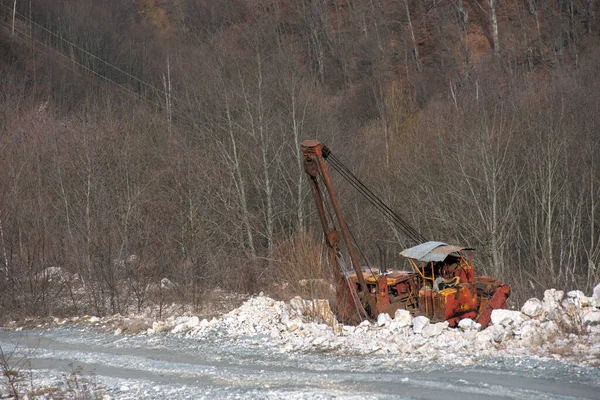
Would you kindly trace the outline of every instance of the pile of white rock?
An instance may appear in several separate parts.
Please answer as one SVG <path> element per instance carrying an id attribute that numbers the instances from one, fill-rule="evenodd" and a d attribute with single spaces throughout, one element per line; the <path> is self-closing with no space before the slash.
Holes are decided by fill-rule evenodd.
<path id="1" fill-rule="evenodd" d="M 219 331 L 234 336 L 265 334 L 276 336 L 278 332 L 292 332 L 300 328 L 308 320 L 317 325 L 322 325 L 339 331 L 341 328 L 330 308 L 327 300 L 304 300 L 299 297 L 294 298 L 288 302 L 274 300 L 261 294 L 249 299 L 238 308 L 218 318 L 214 318 L 210 321 L 206 319 L 201 320 L 195 316 L 182 316 L 175 318 L 170 318 L 165 321 L 154 322 L 152 328 L 148 329 L 147 334 L 151 335 L 160 332 L 168 331 L 174 334 L 185 334 L 189 336 L 201 336 L 210 332 Z"/>
<path id="2" fill-rule="evenodd" d="M 600 285 L 597 285 L 591 298 L 578 291 L 564 292 L 552 289 L 546 291 L 543 300 L 533 298 L 527 301 L 520 310 L 493 310 L 491 325 L 484 329 L 472 319 L 462 319 L 456 329 L 449 328 L 447 322 L 434 323 L 424 316 L 412 317 L 408 311 L 398 309 L 393 318 L 387 314 L 380 314 L 376 322 L 364 321 L 357 326 L 339 325 L 326 300 L 303 300 L 297 297 L 287 302 L 277 301 L 262 295 L 250 299 L 240 307 L 218 318 L 210 320 L 200 320 L 196 317 L 181 317 L 163 322 L 155 322 L 147 334 L 152 334 L 163 331 L 199 338 L 215 331 L 233 338 L 246 337 L 255 338 L 259 336 L 280 352 L 329 351 L 341 354 L 383 354 L 398 355 L 404 360 L 432 360 L 443 359 L 447 362 L 470 363 L 478 356 L 515 356 L 526 355 L 547 356 L 579 363 L 600 366 Z"/>

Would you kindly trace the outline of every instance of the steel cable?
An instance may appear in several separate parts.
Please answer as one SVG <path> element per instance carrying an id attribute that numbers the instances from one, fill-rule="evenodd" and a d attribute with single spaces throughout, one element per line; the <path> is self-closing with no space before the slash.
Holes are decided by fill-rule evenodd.
<path id="1" fill-rule="evenodd" d="M 368 200 L 375 206 L 399 227 L 401 228 L 403 232 L 412 239 L 417 241 L 422 239 L 421 235 L 404 220 L 399 216 L 368 188 L 346 167 L 334 156 L 333 160 L 332 167 L 339 173 Z"/>
<path id="2" fill-rule="evenodd" d="M 421 242 L 426 240 L 418 232 L 403 219 L 386 205 L 382 200 L 375 195 L 363 184 L 353 176 L 350 172 L 337 168 L 335 168 L 338 172 L 370 202 L 381 212 L 399 228 L 411 239 L 416 242 Z"/>
<path id="3" fill-rule="evenodd" d="M 329 152 L 327 159 L 334 170 L 340 174 L 344 179 L 360 193 L 384 215 L 389 220 L 396 226 L 410 239 L 416 243 L 421 243 L 426 241 L 426 238 L 423 236 L 407 222 L 389 207 L 351 172 L 336 156 Z"/>

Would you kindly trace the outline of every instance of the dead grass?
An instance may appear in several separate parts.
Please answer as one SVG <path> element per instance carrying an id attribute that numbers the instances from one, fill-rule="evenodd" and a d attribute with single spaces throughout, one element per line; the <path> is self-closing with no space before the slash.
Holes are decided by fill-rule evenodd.
<path id="1" fill-rule="evenodd" d="M 288 300 L 296 296 L 306 299 L 328 299 L 333 308 L 335 305 L 335 291 L 333 275 L 323 242 L 313 233 L 309 232 L 298 232 L 289 239 L 280 241 L 277 245 L 275 250 L 274 277 L 273 281 L 268 290 L 273 297 L 284 300 Z"/>
<path id="2" fill-rule="evenodd" d="M 568 342 L 566 343 L 561 343 L 563 344 L 554 343 L 548 346 L 548 352 L 553 355 L 558 355 L 562 358 L 567 358 L 575 356 L 576 354 L 573 349 L 573 344 Z"/>
<path id="3" fill-rule="evenodd" d="M 130 334 L 136 334 L 147 331 L 147 329 L 151 327 L 151 323 L 150 323 L 145 319 L 141 319 L 135 318 L 133 319 L 124 320 L 120 327 L 123 333 Z"/>

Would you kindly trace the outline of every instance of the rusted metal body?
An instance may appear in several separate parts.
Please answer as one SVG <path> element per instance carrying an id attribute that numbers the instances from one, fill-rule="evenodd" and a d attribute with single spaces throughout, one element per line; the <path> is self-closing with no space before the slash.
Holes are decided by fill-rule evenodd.
<path id="1" fill-rule="evenodd" d="M 451 245 L 441 242 L 426 242 L 400 252 L 412 266 L 411 271 L 387 270 L 361 267 L 326 166 L 325 159 L 329 151 L 324 145 L 314 139 L 301 142 L 305 171 L 309 175 L 322 227 L 324 231 L 337 280 L 337 317 L 344 322 L 357 322 L 365 318 L 376 318 L 379 313 L 393 314 L 399 309 L 409 310 L 413 315 L 425 315 L 434 322 L 448 321 L 451 326 L 456 326 L 461 319 L 470 318 L 486 326 L 490 323 L 492 309 L 503 308 L 510 293 L 509 286 L 488 277 L 475 275 L 472 262 L 472 248 Z M 325 185 L 330 203 L 333 208 L 340 231 L 335 230 L 327 217 L 325 200 L 319 186 L 319 176 Z M 352 271 L 345 271 L 340 268 L 340 232 L 352 264 Z M 469 253 L 468 260 L 464 255 L 465 251 Z"/>
<path id="2" fill-rule="evenodd" d="M 342 276 L 338 257 L 340 253 L 339 242 L 340 233 L 329 225 L 325 209 L 325 205 L 317 177 L 321 176 L 328 193 L 333 208 L 345 243 L 349 253 L 352 265 L 355 269 L 358 282 L 360 286 L 360 292 L 364 293 L 366 304 L 370 307 L 375 307 L 375 300 L 368 290 L 363 276 L 360 272 L 360 266 L 356 252 L 351 242 L 350 234 L 346 224 L 323 157 L 323 145 L 314 139 L 301 142 L 301 147 L 304 157 L 304 169 L 309 176 L 322 227 L 326 236 L 331 260 L 334 266 L 334 272 L 338 289 L 337 302 L 338 317 L 344 321 L 355 321 L 371 315 L 362 307 L 358 307 L 358 317 L 354 311 L 359 304 L 354 304 L 357 297 L 357 290 L 348 286 L 346 277 Z M 356 295 L 350 291 L 355 290 Z"/>

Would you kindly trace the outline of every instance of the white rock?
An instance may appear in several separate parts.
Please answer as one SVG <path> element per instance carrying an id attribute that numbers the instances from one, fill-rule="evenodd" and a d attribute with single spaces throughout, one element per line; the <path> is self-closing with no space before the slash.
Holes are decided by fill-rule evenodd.
<path id="1" fill-rule="evenodd" d="M 493 325 L 480 332 L 478 332 L 475 339 L 477 343 L 481 344 L 485 343 L 492 342 L 500 343 L 504 339 L 506 332 L 501 325 Z"/>
<path id="2" fill-rule="evenodd" d="M 522 340 L 536 338 L 541 335 L 541 330 L 540 326 L 541 324 L 539 320 L 529 320 L 524 323 L 519 329 L 514 331 L 515 333 L 520 335 Z"/>
<path id="3" fill-rule="evenodd" d="M 592 335 L 596 335 L 600 337 L 600 325 L 590 325 L 586 327 L 586 330 Z"/>
<path id="4" fill-rule="evenodd" d="M 155 330 L 151 328 L 148 328 L 146 334 L 149 336 L 151 336 L 155 334 Z"/>
<path id="5" fill-rule="evenodd" d="M 490 331 L 488 331 L 489 328 L 479 332 L 478 332 L 475 338 L 475 342 L 480 345 L 485 344 L 486 344 L 492 341 L 494 334 Z"/>
<path id="6" fill-rule="evenodd" d="M 543 307 L 546 312 L 550 312 L 554 313 L 557 309 L 561 307 L 561 302 L 564 296 L 564 291 L 559 291 L 555 289 L 549 289 L 544 292 Z"/>
<path id="7" fill-rule="evenodd" d="M 304 302 L 298 295 L 290 300 L 289 304 L 291 308 L 300 314 L 302 314 L 304 310 Z"/>
<path id="8" fill-rule="evenodd" d="M 553 321 L 548 321 L 543 323 L 542 323 L 540 327 L 543 338 L 547 341 L 551 339 L 555 339 L 559 332 L 559 328 L 557 324 Z"/>
<path id="9" fill-rule="evenodd" d="M 563 307 L 567 309 L 571 308 L 569 314 L 573 315 L 577 312 L 576 308 L 577 309 L 581 308 L 586 297 L 582 291 L 578 290 L 574 290 L 567 293 L 567 297 L 562 302 Z"/>
<path id="10" fill-rule="evenodd" d="M 599 284 L 595 286 L 592 293 L 592 297 L 596 298 L 596 300 L 600 302 L 600 282 Z"/>
<path id="11" fill-rule="evenodd" d="M 175 334 L 180 333 L 186 330 L 187 328 L 187 323 L 181 323 L 177 325 L 171 330 L 171 333 Z"/>
<path id="12" fill-rule="evenodd" d="M 465 331 L 469 330 L 474 329 L 476 324 L 473 320 L 469 318 L 466 318 L 459 321 L 458 326 L 461 330 Z"/>
<path id="13" fill-rule="evenodd" d="M 536 298 L 532 298 L 527 300 L 521 309 L 521 312 L 526 315 L 533 318 L 540 316 L 544 311 L 542 301 Z"/>
<path id="14" fill-rule="evenodd" d="M 567 293 L 567 297 L 572 298 L 580 298 L 585 296 L 585 294 L 580 290 L 572 290 Z"/>
<path id="15" fill-rule="evenodd" d="M 401 309 L 399 309 L 395 311 L 394 321 L 397 322 L 397 326 L 400 328 L 410 326 L 412 325 L 412 317 L 409 311 Z"/>
<path id="16" fill-rule="evenodd" d="M 122 333 L 122 329 L 121 328 L 117 328 L 114 333 L 115 336 L 117 336 L 121 334 Z"/>
<path id="17" fill-rule="evenodd" d="M 585 314 L 582 321 L 584 326 L 585 325 L 596 325 L 600 324 L 600 311 L 593 311 Z"/>
<path id="18" fill-rule="evenodd" d="M 424 316 L 418 316 L 414 318 L 413 318 L 412 322 L 413 328 L 413 333 L 418 334 L 422 333 L 424 327 L 430 324 L 430 319 Z"/>
<path id="19" fill-rule="evenodd" d="M 274 339 L 278 339 L 280 336 L 280 332 L 278 328 L 274 327 L 270 330 L 269 336 Z"/>
<path id="20" fill-rule="evenodd" d="M 511 325 L 517 325 L 524 321 L 523 314 L 519 311 L 501 309 L 497 309 L 492 311 L 491 316 L 491 321 L 493 325 L 501 325 L 506 326 Z"/>
<path id="21" fill-rule="evenodd" d="M 101 319 L 97 318 L 99 317 L 93 316 L 89 318 L 89 322 L 92 323 L 98 322 Z"/>
<path id="22" fill-rule="evenodd" d="M 187 325 L 188 328 L 192 328 L 198 325 L 199 325 L 200 321 L 198 317 L 197 316 L 193 316 L 188 320 Z"/>
<path id="23" fill-rule="evenodd" d="M 380 313 L 377 318 L 377 325 L 380 326 L 380 327 L 390 323 L 391 321 L 391 317 L 386 313 Z"/>
<path id="24" fill-rule="evenodd" d="M 421 333 L 423 337 L 432 337 L 439 336 L 448 326 L 450 324 L 446 321 L 442 322 L 433 324 L 429 324 L 427 325 L 423 328 Z"/>
<path id="25" fill-rule="evenodd" d="M 185 324 L 189 321 L 190 317 L 188 316 L 180 316 L 175 319 L 175 325 L 181 324 Z"/>
<path id="26" fill-rule="evenodd" d="M 312 342 L 313 345 L 318 346 L 323 345 L 328 339 L 328 337 L 326 336 L 317 336 Z"/>
<path id="27" fill-rule="evenodd" d="M 394 332 L 399 330 L 404 326 L 402 326 L 400 321 L 396 321 L 395 319 L 391 321 L 388 327 L 387 327 L 390 332 Z"/>

